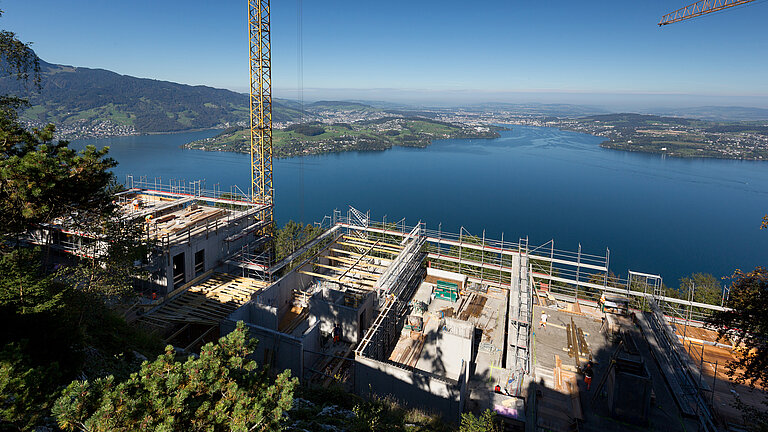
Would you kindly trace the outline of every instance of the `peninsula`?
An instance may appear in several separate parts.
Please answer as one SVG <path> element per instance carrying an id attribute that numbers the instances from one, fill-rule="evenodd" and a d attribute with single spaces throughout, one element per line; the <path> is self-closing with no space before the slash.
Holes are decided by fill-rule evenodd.
<path id="1" fill-rule="evenodd" d="M 626 113 L 620 114 L 597 115 L 573 119 L 546 119 L 541 125 L 596 135 L 607 139 L 601 143 L 601 147 L 619 150 L 661 154 L 673 157 L 690 158 L 688 157 L 751 160 L 768 160 L 768 121 L 750 121 L 736 122 L 716 121 Z"/>
<path id="2" fill-rule="evenodd" d="M 475 138 L 496 138 L 500 136 L 498 131 L 506 128 L 489 125 L 471 125 L 447 122 L 420 117 L 400 116 L 376 112 L 375 118 L 348 122 L 339 121 L 338 115 L 332 118 L 325 118 L 325 122 L 318 121 L 278 125 L 273 132 L 273 156 L 278 157 L 286 157 L 348 151 L 379 151 L 388 149 L 394 146 L 417 147 L 423 148 L 429 145 L 436 139 Z M 185 144 L 184 148 L 212 151 L 229 151 L 246 153 L 250 151 L 250 130 L 243 127 L 234 127 L 226 129 L 214 137 Z"/>

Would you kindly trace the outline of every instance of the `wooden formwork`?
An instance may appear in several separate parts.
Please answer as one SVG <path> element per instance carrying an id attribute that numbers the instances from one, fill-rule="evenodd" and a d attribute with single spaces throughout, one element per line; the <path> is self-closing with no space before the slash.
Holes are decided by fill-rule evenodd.
<path id="1" fill-rule="evenodd" d="M 190 287 L 143 316 L 139 320 L 156 327 L 172 328 L 179 323 L 217 324 L 238 308 L 247 302 L 269 284 L 267 282 L 220 273 L 216 273 L 201 282 Z"/>

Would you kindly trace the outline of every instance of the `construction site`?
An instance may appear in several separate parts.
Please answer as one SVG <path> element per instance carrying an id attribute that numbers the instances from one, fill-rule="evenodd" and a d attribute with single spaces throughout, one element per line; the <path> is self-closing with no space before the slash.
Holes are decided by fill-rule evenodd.
<path id="1" fill-rule="evenodd" d="M 609 250 L 603 256 L 555 249 L 554 240 L 534 247 L 524 238 L 495 240 L 461 230 L 457 234 L 428 229 L 426 225 L 374 221 L 368 211 L 335 211 L 318 224 L 323 231 L 280 262 L 270 263 L 264 213 L 269 208 L 230 192 L 206 191 L 196 183 L 164 185 L 128 177 L 125 191 L 115 196 L 125 218 L 139 218 L 157 245 L 149 264 L 155 271 L 151 287 L 141 287 L 143 297 L 125 314 L 128 320 L 160 335 L 167 342 L 189 353 L 231 331 L 242 320 L 258 342 L 254 359 L 278 371 L 288 369 L 306 385 L 339 385 L 356 394 L 386 396 L 457 423 L 462 412 L 490 409 L 502 416 L 509 430 L 624 430 L 630 425 L 641 430 L 737 430 L 745 424 L 740 411 L 732 406 L 736 398 L 758 407 L 764 392 L 739 385 L 726 375 L 725 363 L 740 356 L 740 348 L 703 326 L 706 315 L 726 307 L 663 296 L 660 276 L 630 271 L 626 279 L 609 278 Z M 35 241 L 78 256 L 89 256 L 103 249 L 98 238 L 67 230 L 65 220 L 35 232 Z M 588 361 L 594 366 L 594 381 L 587 385 L 582 375 Z"/>
<path id="2" fill-rule="evenodd" d="M 272 182 L 271 49 L 268 0 L 249 0 L 249 18 L 251 93 L 251 190 L 206 190 L 200 182 L 161 181 L 127 177 L 124 190 L 114 197 L 124 220 L 138 222 L 154 247 L 144 267 L 153 277 L 136 288 L 142 299 L 125 312 L 127 320 L 149 330 L 184 352 L 192 352 L 228 333 L 242 320 L 258 343 L 254 358 L 277 372 L 287 369 L 305 385 L 339 385 L 361 396 L 385 396 L 457 423 L 463 412 L 495 411 L 509 430 L 546 431 L 668 430 L 743 430 L 746 421 L 732 405 L 736 399 L 758 407 L 764 391 L 739 385 L 726 374 L 726 363 L 741 355 L 741 348 L 703 325 L 711 312 L 727 310 L 726 297 L 719 306 L 665 296 L 660 275 L 629 271 L 625 279 L 610 276 L 610 251 L 596 254 L 556 249 L 554 240 L 533 246 L 526 237 L 491 239 L 483 233 L 447 232 L 418 223 L 376 221 L 370 213 L 351 208 L 336 211 L 314 224 L 323 231 L 278 262 L 273 254 L 274 194 Z M 102 237 L 72 229 L 70 220 L 52 221 L 31 233 L 27 241 L 80 257 L 94 257 L 106 250 Z M 591 382 L 583 380 L 589 363 Z"/>

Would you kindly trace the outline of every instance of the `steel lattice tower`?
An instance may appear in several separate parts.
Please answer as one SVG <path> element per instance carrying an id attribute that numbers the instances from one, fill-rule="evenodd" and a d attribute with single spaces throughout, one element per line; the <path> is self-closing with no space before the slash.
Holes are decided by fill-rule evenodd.
<path id="1" fill-rule="evenodd" d="M 267 230 L 271 230 L 273 222 L 273 201 L 274 197 L 273 182 L 272 149 L 272 106 L 271 83 L 271 47 L 270 24 L 270 0 L 249 0 L 248 6 L 249 36 L 250 94 L 250 146 L 252 187 L 251 188 L 252 200 L 269 206 L 262 214 L 262 219 L 268 223 Z"/>

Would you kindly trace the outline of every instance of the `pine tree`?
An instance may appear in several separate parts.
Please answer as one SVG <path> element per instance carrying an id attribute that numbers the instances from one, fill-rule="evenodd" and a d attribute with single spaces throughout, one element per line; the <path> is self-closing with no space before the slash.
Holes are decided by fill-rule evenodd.
<path id="1" fill-rule="evenodd" d="M 61 428 L 70 431 L 123 431 L 146 430 L 181 431 L 207 430 L 212 431 L 263 431 L 276 429 L 284 412 L 291 408 L 294 388 L 299 382 L 286 370 L 272 380 L 249 357 L 254 351 L 255 341 L 249 338 L 244 324 L 240 321 L 235 330 L 215 343 L 209 343 L 203 347 L 199 357 L 188 357 L 184 362 L 177 360 L 173 347 L 168 346 L 165 353 L 152 362 L 145 362 L 139 372 L 132 374 L 128 380 L 119 382 L 112 376 L 92 381 L 76 381 L 70 384 L 56 403 L 53 411 Z"/>

